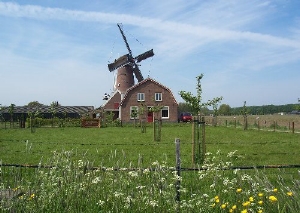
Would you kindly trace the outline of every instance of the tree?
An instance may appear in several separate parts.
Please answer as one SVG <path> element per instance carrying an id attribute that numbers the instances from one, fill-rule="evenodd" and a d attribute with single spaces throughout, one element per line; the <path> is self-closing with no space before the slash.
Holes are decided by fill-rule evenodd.
<path id="1" fill-rule="evenodd" d="M 191 92 L 181 91 L 179 91 L 179 94 L 186 102 L 188 104 L 192 107 L 193 111 L 197 112 L 198 115 L 202 114 L 201 113 L 201 109 L 204 107 L 211 106 L 220 102 L 223 98 L 221 95 L 221 97 L 217 97 L 205 103 L 202 103 L 202 96 L 201 79 L 203 78 L 203 74 L 200 75 L 196 77 L 197 81 L 197 87 L 196 85 L 197 95 L 195 96 L 193 96 Z"/>
<path id="2" fill-rule="evenodd" d="M 192 107 L 188 104 L 183 102 L 182 102 L 178 104 L 178 111 L 181 112 L 189 112 L 193 114 L 197 114 L 197 112 L 194 112 Z"/>
<path id="3" fill-rule="evenodd" d="M 15 108 L 15 104 L 11 104 L 9 107 L 10 119 L 10 128 L 11 128 L 12 123 L 14 127 L 13 121 L 13 117 Z"/>
<path id="4" fill-rule="evenodd" d="M 221 101 L 222 99 L 222 95 L 221 97 L 217 97 L 205 103 L 202 103 L 202 97 L 201 79 L 203 78 L 203 74 L 200 75 L 196 77 L 197 83 L 196 89 L 197 91 L 197 95 L 193 96 L 191 92 L 181 91 L 179 93 L 180 95 L 186 102 L 188 104 L 192 107 L 193 111 L 197 112 L 198 120 L 199 121 L 200 121 L 201 111 L 204 107 L 215 105 Z M 202 128 L 202 138 L 200 141 L 200 125 L 195 125 L 195 121 L 193 124 L 193 140 L 192 144 L 193 148 L 192 149 L 193 163 L 196 162 L 200 164 L 202 164 L 204 161 L 206 149 L 205 146 L 205 137 L 204 139 L 205 134 L 203 134 L 203 129 L 204 131 L 206 130 Z M 197 150 L 195 155 L 195 152 L 196 148 Z M 204 125 L 205 128 L 205 124 L 201 124 Z"/>
<path id="5" fill-rule="evenodd" d="M 33 107 L 31 108 L 36 107 L 40 107 L 44 105 L 42 104 L 37 101 L 32 101 L 27 104 L 28 107 Z"/>
<path id="6" fill-rule="evenodd" d="M 50 105 L 50 109 L 51 113 L 52 117 L 51 115 L 52 123 L 51 121 L 52 124 L 51 125 L 53 128 L 54 122 L 54 118 L 56 113 L 56 109 L 58 106 L 58 102 L 52 102 Z"/>
<path id="7" fill-rule="evenodd" d="M 4 111 L 5 107 L 4 107 L 0 104 L 0 121 L 4 120 L 2 112 L 3 109 Z"/>
<path id="8" fill-rule="evenodd" d="M 221 104 L 219 108 L 219 114 L 222 115 L 230 115 L 231 109 L 229 105 L 227 104 Z"/>
<path id="9" fill-rule="evenodd" d="M 213 108 L 213 126 L 216 127 L 217 125 L 217 117 L 219 112 L 218 111 L 218 102 L 212 104 Z"/>
<path id="10" fill-rule="evenodd" d="M 134 119 L 134 127 L 136 127 L 136 119 L 138 116 L 138 111 L 137 107 L 134 107 L 132 111 L 131 112 L 131 117 L 135 118 Z"/>
<path id="11" fill-rule="evenodd" d="M 298 98 L 298 103 L 295 108 L 297 111 L 300 111 L 300 98 Z"/>
<path id="12" fill-rule="evenodd" d="M 159 111 L 160 113 L 161 111 L 162 110 L 164 106 L 157 104 L 159 105 L 153 106 L 149 109 L 150 110 L 148 111 L 153 113 L 153 131 L 154 141 L 161 141 L 161 115 L 159 115 Z"/>

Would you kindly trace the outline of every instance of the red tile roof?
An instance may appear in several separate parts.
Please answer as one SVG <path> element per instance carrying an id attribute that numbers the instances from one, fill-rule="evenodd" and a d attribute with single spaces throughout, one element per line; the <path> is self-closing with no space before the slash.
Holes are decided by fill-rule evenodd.
<path id="1" fill-rule="evenodd" d="M 175 102 L 177 105 L 177 102 L 171 90 L 167 87 L 161 84 L 153 79 L 148 77 L 149 78 L 147 78 L 131 87 L 127 90 L 124 96 L 124 97 L 120 103 L 121 106 L 126 99 L 129 93 L 129 92 L 143 84 L 149 81 L 150 81 L 167 90 L 173 97 L 174 104 Z"/>

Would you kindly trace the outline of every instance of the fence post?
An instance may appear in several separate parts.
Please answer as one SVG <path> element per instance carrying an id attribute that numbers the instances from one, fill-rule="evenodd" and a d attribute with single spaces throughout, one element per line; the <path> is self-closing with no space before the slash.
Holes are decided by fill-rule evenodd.
<path id="1" fill-rule="evenodd" d="M 274 119 L 274 133 L 276 130 L 276 121 Z"/>
<path id="2" fill-rule="evenodd" d="M 202 117 L 198 116 L 196 121 L 194 118 L 193 122 L 192 131 L 192 163 L 194 167 L 195 165 L 195 163 L 202 164 L 204 161 L 206 149 L 205 140 L 205 121 L 204 117 Z"/>
<path id="3" fill-rule="evenodd" d="M 177 212 L 181 211 L 180 210 L 180 174 L 181 168 L 180 151 L 180 140 L 179 138 L 175 138 L 176 154 L 176 185 L 175 183 L 176 189 L 176 195 L 175 200 L 177 204 Z"/>
<path id="4" fill-rule="evenodd" d="M 294 120 L 292 123 L 292 132 L 294 135 L 294 129 L 295 131 L 294 124 Z"/>
<path id="5" fill-rule="evenodd" d="M 195 148 L 196 136 L 195 138 L 196 125 L 198 124 L 198 120 L 195 120 L 195 118 L 193 119 L 192 132 L 192 164 L 194 167 L 195 163 Z"/>
<path id="6" fill-rule="evenodd" d="M 205 158 L 206 150 L 206 142 L 205 137 L 206 139 L 205 134 L 205 117 L 202 117 L 202 158 L 201 163 L 203 164 Z"/>
<path id="7" fill-rule="evenodd" d="M 161 131 L 162 121 L 158 119 L 154 119 L 153 123 L 154 131 L 154 141 L 161 141 Z"/>

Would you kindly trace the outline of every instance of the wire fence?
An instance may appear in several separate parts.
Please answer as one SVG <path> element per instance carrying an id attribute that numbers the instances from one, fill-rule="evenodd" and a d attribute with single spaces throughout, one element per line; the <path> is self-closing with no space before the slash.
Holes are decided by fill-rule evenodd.
<path id="1" fill-rule="evenodd" d="M 247 117 L 247 129 L 261 130 L 279 132 L 283 132 L 300 133 L 300 116 L 296 115 L 251 115 Z M 219 116 L 216 118 L 208 115 L 205 119 L 207 125 L 216 126 L 224 126 L 232 128 L 245 128 L 245 122 L 243 116 Z"/>

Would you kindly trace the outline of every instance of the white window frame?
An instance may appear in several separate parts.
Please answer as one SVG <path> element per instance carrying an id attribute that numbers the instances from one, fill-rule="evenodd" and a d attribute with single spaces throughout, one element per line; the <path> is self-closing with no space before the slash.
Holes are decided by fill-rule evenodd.
<path id="1" fill-rule="evenodd" d="M 161 118 L 164 119 L 169 119 L 170 115 L 170 113 L 169 106 L 164 106 L 161 110 Z M 167 117 L 163 117 L 163 111 L 164 111 L 167 110 L 168 114 L 168 116 Z"/>
<path id="2" fill-rule="evenodd" d="M 145 101 L 145 93 L 137 93 L 137 100 L 138 102 L 142 102 Z"/>
<path id="3" fill-rule="evenodd" d="M 138 106 L 130 106 L 130 119 L 138 119 L 139 117 L 139 115 L 138 110 L 139 110 Z M 137 115 L 135 118 L 132 116 L 132 113 L 134 109 L 136 109 Z"/>
<path id="4" fill-rule="evenodd" d="M 162 93 L 155 93 L 155 101 L 162 101 Z"/>

